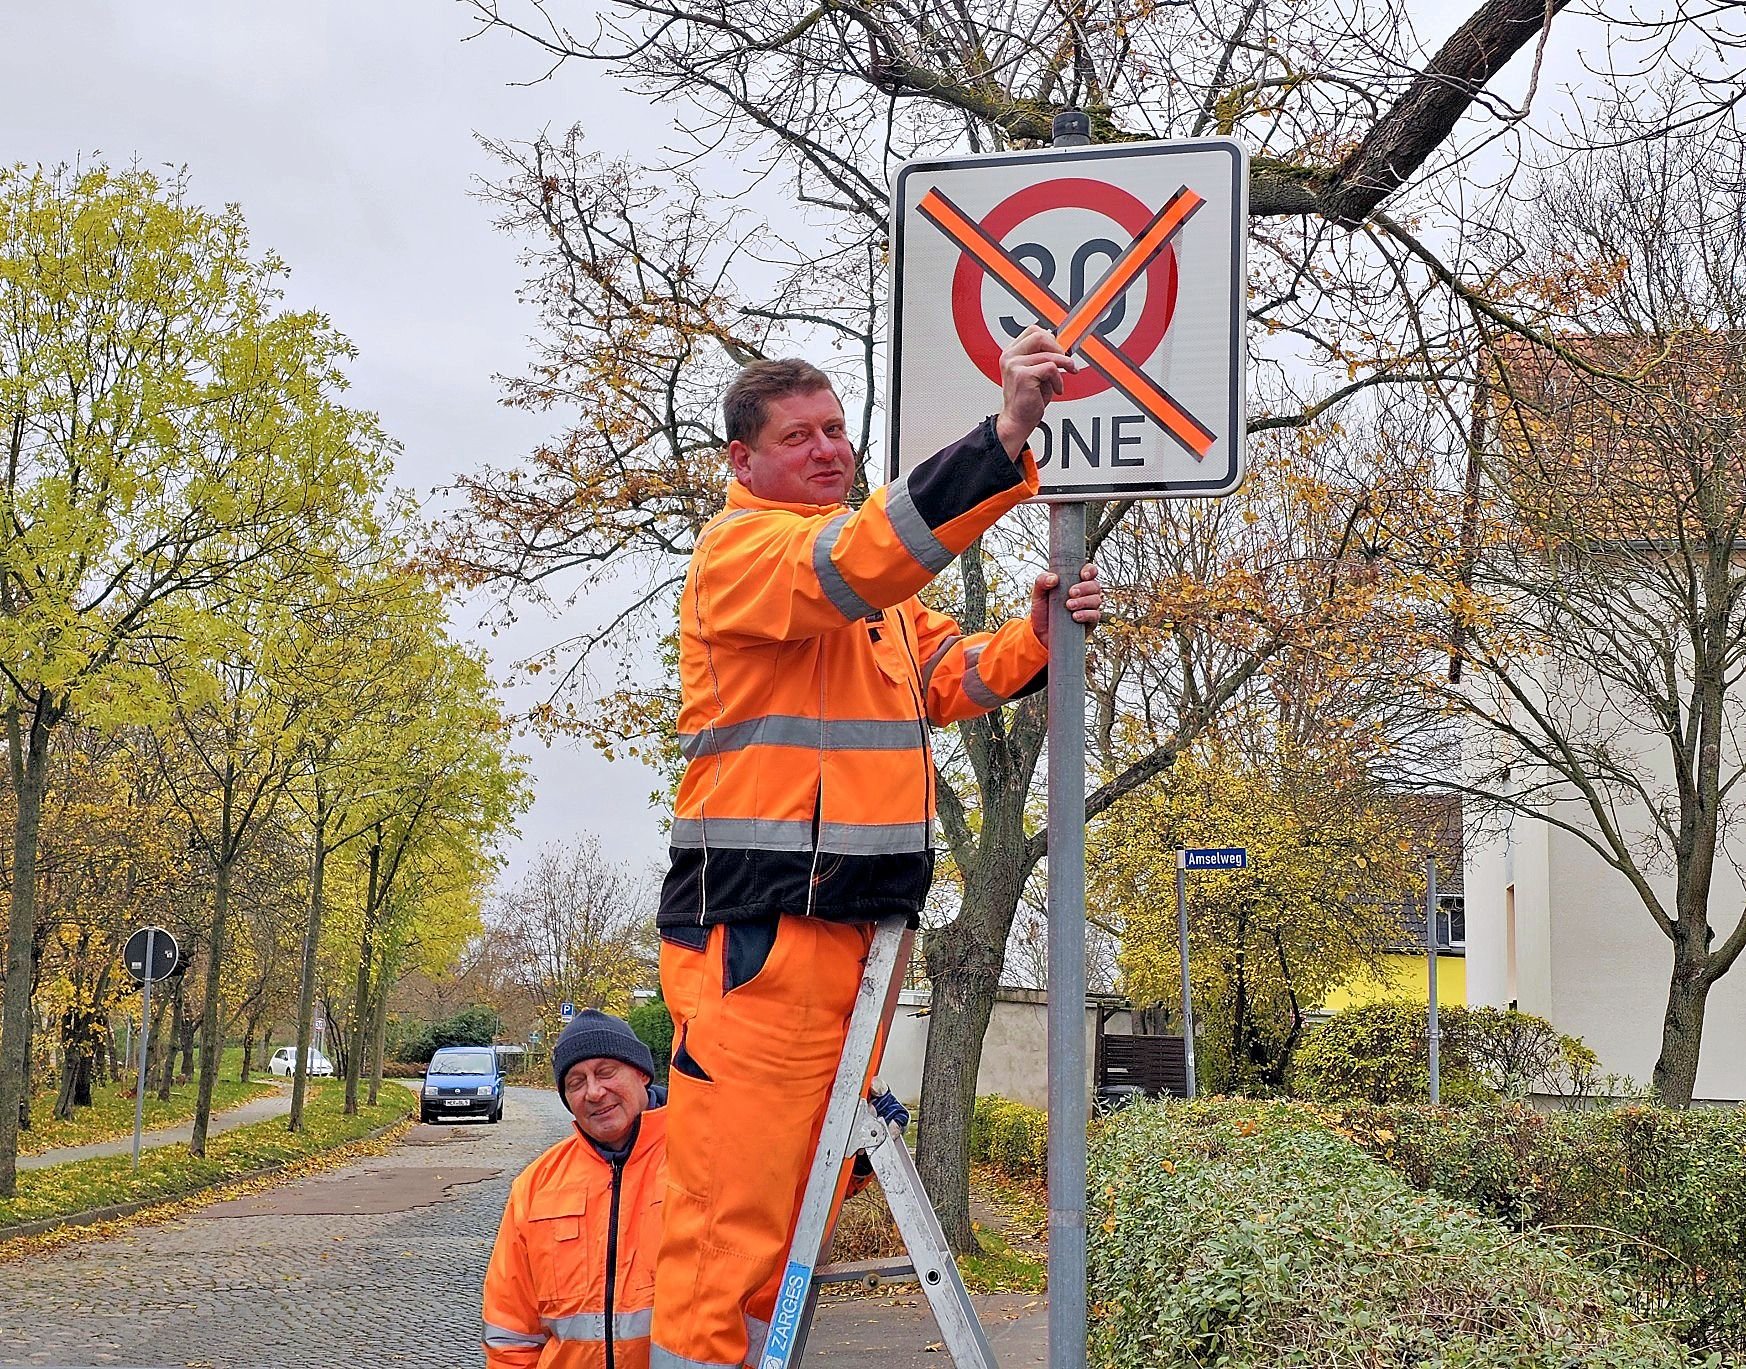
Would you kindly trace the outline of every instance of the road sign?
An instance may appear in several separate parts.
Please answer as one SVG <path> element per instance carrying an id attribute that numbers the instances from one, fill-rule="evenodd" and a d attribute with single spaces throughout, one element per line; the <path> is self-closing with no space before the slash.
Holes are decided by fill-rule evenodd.
<path id="1" fill-rule="evenodd" d="M 560 1017 L 562 1022 L 566 1024 L 570 1023 L 573 1019 L 575 1012 L 573 1001 L 566 1001 L 561 1004 L 560 1011 Z"/>
<path id="2" fill-rule="evenodd" d="M 148 927 L 136 931 L 124 946 L 123 959 L 129 974 L 139 983 L 159 982 L 169 977 L 174 971 L 180 959 L 178 944 L 172 934 L 162 928 Z"/>
<path id="3" fill-rule="evenodd" d="M 1246 154 L 1233 140 L 1121 144 L 912 162 L 899 172 L 893 205 L 893 287 L 887 474 L 894 477 L 962 435 L 977 414 L 999 409 L 999 352 L 1027 326 L 1039 322 L 1052 329 L 1082 364 L 1031 439 L 1047 499 L 1215 496 L 1231 492 L 1243 480 Z"/>
<path id="4" fill-rule="evenodd" d="M 1185 870 L 1224 870 L 1245 869 L 1247 865 L 1247 848 L 1233 847 L 1216 848 L 1191 848 L 1178 850 L 1178 867 Z"/>

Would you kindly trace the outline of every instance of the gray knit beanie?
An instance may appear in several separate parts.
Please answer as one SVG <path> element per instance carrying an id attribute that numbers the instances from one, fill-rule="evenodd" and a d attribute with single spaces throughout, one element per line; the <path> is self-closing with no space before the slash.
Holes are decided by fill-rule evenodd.
<path id="1" fill-rule="evenodd" d="M 579 1061 L 596 1058 L 610 1058 L 629 1064 L 653 1079 L 655 1071 L 652 1054 L 648 1046 L 622 1020 L 594 1009 L 585 1009 L 565 1028 L 554 1047 L 552 1061 L 557 1088 L 562 1092 L 567 1071 Z"/>

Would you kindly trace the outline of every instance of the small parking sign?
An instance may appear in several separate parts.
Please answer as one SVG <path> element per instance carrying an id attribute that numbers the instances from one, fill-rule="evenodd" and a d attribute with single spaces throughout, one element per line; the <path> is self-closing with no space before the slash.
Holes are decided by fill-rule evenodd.
<path id="1" fill-rule="evenodd" d="M 567 1024 L 572 1021 L 575 1011 L 573 1002 L 566 1001 L 561 1004 L 560 1013 L 560 1017 L 563 1023 Z"/>

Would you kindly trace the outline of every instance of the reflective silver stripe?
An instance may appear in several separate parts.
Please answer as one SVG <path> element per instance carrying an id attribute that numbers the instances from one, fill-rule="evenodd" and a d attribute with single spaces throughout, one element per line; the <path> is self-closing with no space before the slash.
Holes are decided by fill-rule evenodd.
<path id="1" fill-rule="evenodd" d="M 829 520 L 821 530 L 815 542 L 813 553 L 813 568 L 831 604 L 847 619 L 853 621 L 864 618 L 875 611 L 875 606 L 863 599 L 847 582 L 831 558 L 831 553 L 850 515 L 845 513 Z"/>
<path id="2" fill-rule="evenodd" d="M 721 727 L 710 727 L 700 732 L 680 734 L 681 750 L 687 759 L 733 752 L 755 745 L 785 746 L 833 751 L 878 751 L 915 749 L 922 743 L 919 728 L 913 720 L 868 719 L 831 719 L 821 725 L 820 719 L 793 715 L 771 715 Z"/>
<path id="3" fill-rule="evenodd" d="M 945 643 L 934 652 L 923 666 L 921 674 L 921 682 L 924 693 L 931 687 L 931 680 L 935 672 L 951 649 L 963 640 L 962 635 L 953 635 L 947 639 Z"/>
<path id="4" fill-rule="evenodd" d="M 658 1345 L 651 1345 L 649 1363 L 651 1369 L 741 1369 L 740 1365 L 730 1362 L 706 1361 L 690 1359 L 664 1349 Z"/>
<path id="5" fill-rule="evenodd" d="M 746 1315 L 744 1319 L 747 1331 L 748 1347 L 746 1358 L 747 1364 L 756 1365 L 760 1359 L 769 1333 L 770 1327 L 768 1322 Z"/>
<path id="6" fill-rule="evenodd" d="M 605 1337 L 605 1317 L 603 1313 L 582 1313 L 559 1317 L 542 1317 L 542 1322 L 554 1336 L 564 1341 L 581 1342 L 603 1342 Z"/>
<path id="7" fill-rule="evenodd" d="M 549 1338 L 547 1332 L 531 1333 L 522 1333 L 487 1322 L 483 1322 L 483 1341 L 486 1346 L 499 1349 L 522 1348 L 538 1348 L 544 1346 Z"/>
<path id="8" fill-rule="evenodd" d="M 808 820 L 784 820 L 710 817 L 675 819 L 669 834 L 670 846 L 682 849 L 717 847 L 805 853 L 813 850 L 812 823 Z M 856 855 L 916 852 L 928 848 L 928 832 L 926 823 L 863 824 L 827 822 L 820 825 L 818 847 L 821 852 Z"/>
<path id="9" fill-rule="evenodd" d="M 1005 698 L 992 690 L 981 677 L 978 666 L 978 662 L 984 646 L 979 644 L 966 649 L 965 656 L 965 670 L 962 683 L 963 692 L 974 702 L 985 709 L 996 708 L 1005 702 Z"/>
<path id="10" fill-rule="evenodd" d="M 812 850 L 812 822 L 805 819 L 789 820 L 711 817 L 706 819 L 690 818 L 675 818 L 669 836 L 670 845 L 683 849 L 694 849 L 715 846 L 781 851 L 806 852 Z"/>
<path id="11" fill-rule="evenodd" d="M 927 848 L 928 838 L 927 825 L 922 823 L 870 824 L 826 823 L 820 825 L 819 851 L 835 854 L 866 855 L 917 852 Z"/>
<path id="12" fill-rule="evenodd" d="M 546 1317 L 541 1320 L 552 1334 L 562 1341 L 597 1343 L 605 1340 L 605 1318 L 603 1313 L 581 1313 L 560 1317 Z M 646 1338 L 650 1333 L 652 1309 L 647 1309 L 615 1314 L 613 1320 L 614 1340 Z M 531 1343 L 543 1344 L 543 1338 Z"/>
<path id="13" fill-rule="evenodd" d="M 937 574 L 952 562 L 954 555 L 937 537 L 915 505 L 906 479 L 887 486 L 886 512 L 899 539 L 912 556 L 928 570 Z"/>

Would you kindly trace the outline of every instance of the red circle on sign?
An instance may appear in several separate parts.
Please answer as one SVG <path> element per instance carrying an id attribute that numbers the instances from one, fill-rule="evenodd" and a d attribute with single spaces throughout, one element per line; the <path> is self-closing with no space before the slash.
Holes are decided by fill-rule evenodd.
<path id="1" fill-rule="evenodd" d="M 1083 178 L 1068 178 L 1041 182 L 1018 190 L 994 207 L 979 223 L 997 243 L 1020 224 L 1041 213 L 1062 208 L 1080 208 L 1106 216 L 1126 230 L 1131 241 L 1145 231 L 1155 214 L 1129 192 L 1110 184 Z M 956 330 L 969 358 L 994 384 L 1001 384 L 999 359 L 1002 350 L 986 324 L 981 301 L 983 270 L 967 253 L 960 255 L 952 282 L 952 307 Z M 1143 363 L 1159 345 L 1172 319 L 1177 296 L 1178 274 L 1174 243 L 1151 260 L 1144 273 L 1147 283 L 1145 305 L 1120 351 L 1137 364 Z M 1066 381 L 1062 399 L 1081 399 L 1108 389 L 1111 382 L 1100 372 L 1084 366 Z"/>

